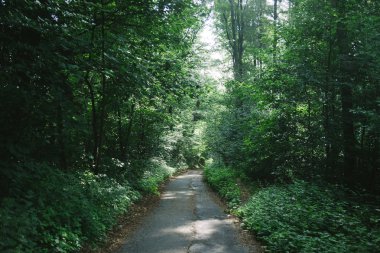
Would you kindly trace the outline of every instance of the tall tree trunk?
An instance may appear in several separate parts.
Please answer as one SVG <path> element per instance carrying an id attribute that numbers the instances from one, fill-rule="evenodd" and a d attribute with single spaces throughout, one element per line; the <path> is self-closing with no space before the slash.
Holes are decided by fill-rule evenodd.
<path id="1" fill-rule="evenodd" d="M 235 80 L 241 81 L 243 77 L 243 61 L 244 46 L 243 48 L 244 42 L 244 9 L 242 0 L 238 0 L 236 5 L 234 0 L 229 0 L 230 10 L 230 25 L 225 12 L 223 15 L 226 29 L 227 37 L 231 50 L 232 57 L 233 63 L 233 72 Z M 231 33 L 229 33 L 229 29 L 231 29 Z"/>
<path id="2" fill-rule="evenodd" d="M 274 34 L 273 35 L 273 62 L 276 63 L 277 59 L 277 52 L 278 34 L 278 30 L 277 26 L 278 20 L 278 0 L 274 0 L 273 15 Z"/>
<path id="3" fill-rule="evenodd" d="M 88 71 L 85 78 L 85 82 L 88 88 L 90 98 L 92 115 L 91 120 L 92 129 L 93 149 L 92 153 L 93 159 L 93 166 L 95 166 L 95 162 L 98 155 L 98 123 L 97 125 L 98 120 L 97 113 L 95 97 L 93 84 L 92 83 L 90 79 L 89 81 L 89 74 Z"/>
<path id="4" fill-rule="evenodd" d="M 325 152 L 326 160 L 325 164 L 326 168 L 326 175 L 331 174 L 331 170 L 335 169 L 337 157 L 336 136 L 334 128 L 332 121 L 334 119 L 335 111 L 335 107 L 334 103 L 336 96 L 336 92 L 334 86 L 331 81 L 332 70 L 333 66 L 332 63 L 334 42 L 335 40 L 334 36 L 332 32 L 332 20 L 330 20 L 329 33 L 329 45 L 327 54 L 326 67 L 326 73 L 324 91 L 323 113 L 324 125 L 323 123 L 325 138 Z"/>
<path id="5" fill-rule="evenodd" d="M 380 165 L 380 141 L 379 134 L 377 133 L 375 133 L 374 140 L 374 147 L 371 156 L 371 167 L 370 165 L 371 170 L 370 175 L 370 179 L 369 183 L 370 185 L 370 189 L 375 192 L 376 191 L 380 191 L 379 185 L 375 183 L 378 182 L 379 173 Z M 378 110 L 377 110 L 378 112 L 380 111 Z"/>
<path id="6" fill-rule="evenodd" d="M 117 114 L 118 132 L 119 144 L 120 160 L 124 160 L 125 158 L 125 150 L 124 137 L 122 123 L 122 118 L 121 113 L 120 106 L 118 103 L 117 108 Z"/>
<path id="7" fill-rule="evenodd" d="M 356 158 L 355 153 L 355 144 L 354 125 L 352 112 L 353 106 L 353 93 L 351 85 L 349 65 L 351 64 L 349 57 L 350 48 L 347 34 L 346 19 L 346 1 L 340 1 L 334 0 L 338 12 L 337 33 L 337 43 L 339 54 L 339 67 L 338 80 L 340 83 L 341 107 L 342 111 L 343 146 L 344 162 L 344 174 L 345 178 L 348 183 L 353 183 L 354 179 L 355 165 Z"/>
<path id="8" fill-rule="evenodd" d="M 237 25 L 238 31 L 237 50 L 238 64 L 237 69 L 238 73 L 238 77 L 242 80 L 243 76 L 243 63 L 244 43 L 244 34 L 245 30 L 244 13 L 244 9 L 243 5 L 242 0 L 238 0 L 238 5 Z"/>
<path id="9" fill-rule="evenodd" d="M 369 160 L 370 166 L 368 166 L 372 169 L 370 173 L 371 177 L 370 182 L 369 182 L 371 190 L 375 192 L 380 193 L 380 189 L 378 185 L 380 173 L 380 138 L 379 134 L 378 129 L 374 131 L 373 139 L 374 145 L 373 150 L 370 156 L 370 162 Z M 380 87 L 378 84 L 375 92 L 377 99 L 380 95 Z M 376 106 L 376 111 L 377 115 L 380 115 L 380 106 Z"/>
<path id="10" fill-rule="evenodd" d="M 60 165 L 61 169 L 67 171 L 68 167 L 67 165 L 66 148 L 64 138 L 64 130 L 63 115 L 61 102 L 59 100 L 57 108 L 57 137 L 59 148 L 59 153 Z"/>
<path id="11" fill-rule="evenodd" d="M 94 86 L 92 79 L 92 77 L 90 77 L 90 69 L 88 69 L 84 77 L 84 82 L 88 89 L 89 93 L 91 108 L 91 117 L 92 139 L 92 163 L 93 161 L 92 168 L 94 172 L 96 172 L 96 168 L 95 166 L 98 155 L 99 150 L 98 127 L 98 115 L 96 102 L 96 98 Z M 92 64 L 91 59 L 92 61 L 93 55 L 92 50 L 94 49 L 95 41 L 95 31 L 96 27 L 94 24 L 91 28 L 91 38 L 90 42 L 91 48 L 89 56 L 89 63 Z M 96 20 L 96 16 L 94 12 L 93 16 L 93 20 Z"/>
<path id="12" fill-rule="evenodd" d="M 126 160 L 130 159 L 129 158 L 128 148 L 130 145 L 130 138 L 132 130 L 133 123 L 134 119 L 135 108 L 135 104 L 132 104 L 130 113 L 129 120 L 127 127 L 125 139 L 126 139 L 125 144 L 125 148 Z"/>
<path id="13" fill-rule="evenodd" d="M 101 83 L 102 93 L 100 105 L 99 129 L 98 134 L 98 149 L 97 156 L 95 160 L 95 171 L 98 172 L 101 159 L 101 151 L 102 143 L 104 135 L 104 125 L 106 114 L 106 86 L 105 63 L 105 7 L 104 0 L 102 0 L 101 3 L 102 8 L 101 13 L 101 22 L 102 20 L 101 27 Z"/>
<path id="14" fill-rule="evenodd" d="M 235 8 L 235 4 L 234 0 L 229 0 L 230 6 L 231 29 L 231 33 L 232 39 L 231 37 L 232 50 L 233 70 L 235 79 L 240 79 L 238 73 L 238 62 L 237 37 L 237 31 L 236 24 L 237 20 L 236 19 Z"/>

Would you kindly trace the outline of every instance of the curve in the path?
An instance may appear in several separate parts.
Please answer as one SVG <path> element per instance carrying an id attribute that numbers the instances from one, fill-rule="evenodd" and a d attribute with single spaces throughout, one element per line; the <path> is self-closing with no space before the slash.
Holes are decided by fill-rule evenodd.
<path id="1" fill-rule="evenodd" d="M 202 180 L 201 172 L 197 171 L 190 171 L 185 174 L 180 176 L 168 183 L 162 196 L 158 207 L 149 215 L 143 221 L 141 225 L 124 243 L 118 253 L 248 253 L 249 249 L 238 241 L 238 232 L 231 219 L 229 219 L 220 206 L 214 201 Z"/>

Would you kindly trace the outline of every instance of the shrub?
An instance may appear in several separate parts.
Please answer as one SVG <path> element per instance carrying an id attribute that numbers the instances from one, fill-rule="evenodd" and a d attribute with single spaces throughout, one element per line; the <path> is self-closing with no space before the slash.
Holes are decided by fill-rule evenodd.
<path id="1" fill-rule="evenodd" d="M 350 201 L 344 201 L 347 197 L 341 188 L 320 186 L 302 181 L 298 181 L 292 184 L 284 186 L 272 186 L 261 190 L 252 196 L 248 203 L 238 209 L 237 213 L 242 219 L 247 229 L 256 233 L 258 237 L 266 242 L 270 251 L 275 252 L 373 252 L 380 248 L 380 217 L 379 210 L 374 207 Z"/>
<path id="2" fill-rule="evenodd" d="M 129 206 L 141 197 L 141 193 L 146 194 L 158 194 L 159 185 L 177 170 L 166 165 L 165 161 L 157 158 L 146 161 L 135 167 L 134 171 L 140 171 L 141 175 L 137 178 L 135 173 L 128 183 L 123 175 L 117 181 L 104 174 L 96 175 L 90 171 L 74 172 L 65 172 L 42 163 L 25 163 L 14 171 L 14 185 L 12 185 L 12 194 L 6 198 L 1 200 L 0 207 L 0 252 L 36 252 L 40 253 L 61 252 L 77 252 L 84 246 L 97 247 L 106 237 L 107 233 L 117 221 L 117 217 L 128 211 Z M 115 162 L 110 160 L 107 166 L 110 171 L 119 168 L 113 168 Z M 133 187 L 129 182 L 134 182 Z"/>
<path id="3" fill-rule="evenodd" d="M 236 183 L 237 176 L 232 170 L 226 167 L 206 166 L 204 173 L 205 178 L 207 182 L 221 197 L 227 201 L 228 206 L 232 209 L 238 207 L 241 202 L 240 197 L 241 193 L 239 188 Z"/>
<path id="4" fill-rule="evenodd" d="M 149 194 L 159 194 L 159 187 L 161 183 L 171 176 L 176 172 L 176 169 L 167 165 L 166 162 L 160 159 L 151 159 L 142 177 L 142 178 L 137 181 L 137 188 L 144 193 Z"/>
<path id="5" fill-rule="evenodd" d="M 123 185 L 103 175 L 95 175 L 89 171 L 78 173 L 64 173 L 57 169 L 43 164 L 26 164 L 29 168 L 29 174 L 19 173 L 17 180 L 19 186 L 13 190 L 13 195 L 2 200 L 0 211 L 0 252 L 77 252 L 85 243 L 94 246 L 104 239 L 107 232 L 116 222 L 116 217 L 127 210 L 131 203 L 140 197 L 139 193 L 132 189 L 126 181 Z"/>

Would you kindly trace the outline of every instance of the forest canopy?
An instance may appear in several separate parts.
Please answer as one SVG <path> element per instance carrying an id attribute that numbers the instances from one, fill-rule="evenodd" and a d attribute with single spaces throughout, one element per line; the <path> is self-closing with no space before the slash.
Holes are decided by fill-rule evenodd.
<path id="1" fill-rule="evenodd" d="M 0 120 L 0 195 L 1 207 L 0 252 L 76 252 L 86 244 L 96 245 L 105 238 L 106 232 L 116 223 L 116 218 L 145 192 L 157 193 L 158 184 L 178 168 L 183 168 L 192 163 L 191 136 L 192 109 L 196 107 L 195 99 L 202 90 L 192 69 L 196 62 L 192 48 L 197 34 L 208 11 L 201 1 L 141 0 L 120 1 L 116 0 L 53 0 L 27 1 L 1 0 L 0 5 Z"/>
<path id="2" fill-rule="evenodd" d="M 159 194 L 159 185 L 176 172 L 185 169 L 205 169 L 205 180 L 226 200 L 229 209 L 244 222 L 243 227 L 256 234 L 272 252 L 373 252 L 380 244 L 380 81 L 380 1 L 369 0 L 130 0 L 0 0 L 0 252 L 75 252 L 95 249 L 107 240 L 107 233 L 115 226 L 120 215 L 128 215 L 130 206 L 147 194 Z M 218 35 L 218 42 L 228 55 L 227 59 L 216 61 L 199 41 L 199 34 L 206 22 L 212 22 Z M 212 63 L 228 78 L 215 80 L 205 74 Z"/>
<path id="3" fill-rule="evenodd" d="M 219 97 L 213 107 L 218 115 L 210 117 L 206 135 L 207 148 L 214 161 L 205 168 L 205 180 L 228 204 L 230 211 L 241 219 L 242 227 L 250 231 L 263 241 L 268 252 L 376 252 L 380 245 L 380 197 L 380 71 L 380 2 L 369 0 L 271 0 L 215 0 L 215 18 L 220 37 L 231 58 L 233 78 L 225 83 L 226 92 Z"/>
<path id="4" fill-rule="evenodd" d="M 231 55 L 234 79 L 226 84 L 227 90 L 224 104 L 226 108 L 217 124 L 213 126 L 210 146 L 214 153 L 221 158 L 224 164 L 237 168 L 253 178 L 261 178 L 265 180 L 321 177 L 334 182 L 346 183 L 351 186 L 358 185 L 373 191 L 379 191 L 379 131 L 380 127 L 379 100 L 379 63 L 379 30 L 380 26 L 379 5 L 378 1 L 321 1 L 313 0 L 275 1 L 255 0 L 250 1 L 238 0 L 215 0 L 215 11 L 221 38 L 225 40 L 225 47 Z"/>

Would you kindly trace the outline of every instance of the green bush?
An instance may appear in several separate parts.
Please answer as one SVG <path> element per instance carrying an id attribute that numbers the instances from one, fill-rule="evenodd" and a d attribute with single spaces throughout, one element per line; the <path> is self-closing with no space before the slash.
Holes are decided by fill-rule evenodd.
<path id="1" fill-rule="evenodd" d="M 241 202 L 240 198 L 241 194 L 240 190 L 236 183 L 237 176 L 232 170 L 226 167 L 206 166 L 204 173 L 205 178 L 207 182 L 222 198 L 226 200 L 229 207 L 233 209 L 239 206 Z"/>
<path id="2" fill-rule="evenodd" d="M 83 246 L 96 247 L 106 239 L 107 233 L 117 221 L 117 217 L 128 211 L 129 206 L 140 198 L 142 194 L 159 194 L 159 185 L 177 170 L 166 165 L 165 161 L 157 158 L 149 160 L 140 167 L 135 167 L 136 171 L 142 171 L 139 179 L 135 177 L 132 186 L 121 176 L 117 181 L 104 174 L 96 175 L 90 171 L 76 172 L 63 172 L 56 168 L 41 163 L 37 164 L 31 163 L 20 165 L 19 171 L 14 171 L 14 185 L 12 185 L 12 194 L 6 198 L 2 199 L 0 205 L 0 252 L 29 252 L 47 253 L 54 252 L 78 252 Z M 110 163 L 109 170 L 113 170 Z"/>
<path id="3" fill-rule="evenodd" d="M 176 172 L 176 169 L 167 165 L 166 162 L 160 159 L 151 159 L 146 170 L 142 176 L 142 178 L 137 181 L 137 188 L 141 191 L 146 194 L 159 194 L 159 187 L 161 183 L 171 176 Z"/>
<path id="4" fill-rule="evenodd" d="M 284 186 L 272 186 L 261 190 L 252 196 L 248 203 L 238 209 L 237 213 L 242 219 L 247 229 L 255 233 L 266 242 L 271 252 L 369 252 L 376 252 L 380 247 L 380 210 L 370 206 L 351 201 L 346 201 L 347 197 L 342 189 L 335 187 L 320 186 L 302 181 L 298 181 L 292 184 Z"/>
<path id="5" fill-rule="evenodd" d="M 57 169 L 41 164 L 28 164 L 30 174 L 20 173 L 17 179 L 19 187 L 14 189 L 13 195 L 2 200 L 0 211 L 0 252 L 76 252 L 85 244 L 94 246 L 104 239 L 107 232 L 115 223 L 117 216 L 125 212 L 131 204 L 139 198 L 140 194 L 129 186 L 127 182 L 122 185 L 103 175 L 95 175 L 89 171 L 78 173 L 64 173 Z"/>

